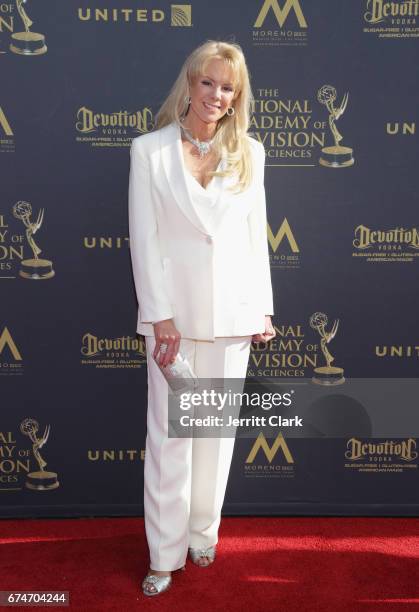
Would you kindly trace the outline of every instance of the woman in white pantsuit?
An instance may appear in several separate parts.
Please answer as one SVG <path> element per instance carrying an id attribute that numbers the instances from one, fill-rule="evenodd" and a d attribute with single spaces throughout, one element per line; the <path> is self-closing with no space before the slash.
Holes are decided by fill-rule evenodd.
<path id="1" fill-rule="evenodd" d="M 188 551 L 196 565 L 205 566 L 214 562 L 222 507 L 234 445 L 233 438 L 168 438 L 168 386 L 155 360 L 164 367 L 173 362 L 179 350 L 185 355 L 199 378 L 245 378 L 251 341 L 266 342 L 275 336 L 271 320 L 273 310 L 266 227 L 266 207 L 264 187 L 264 146 L 247 134 L 252 96 L 247 68 L 241 48 L 236 44 L 208 41 L 190 54 L 157 116 L 157 129 L 132 141 L 129 189 L 129 223 L 131 258 L 139 308 L 137 331 L 146 337 L 148 372 L 148 402 L 144 498 L 145 527 L 150 553 L 150 569 L 142 584 L 145 595 L 156 595 L 171 586 L 171 572 L 184 567 Z"/>

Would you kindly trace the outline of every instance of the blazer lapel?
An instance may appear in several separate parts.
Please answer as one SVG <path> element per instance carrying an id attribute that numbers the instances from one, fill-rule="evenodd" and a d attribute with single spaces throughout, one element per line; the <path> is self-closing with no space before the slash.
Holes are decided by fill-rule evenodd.
<path id="1" fill-rule="evenodd" d="M 160 148 L 162 163 L 170 189 L 179 207 L 192 224 L 201 232 L 205 234 L 212 234 L 213 228 L 207 227 L 199 215 L 190 196 L 185 174 L 186 170 L 184 163 L 183 151 L 181 140 L 180 127 L 174 122 L 173 122 L 160 131 Z M 225 184 L 225 177 L 219 177 L 221 180 L 218 186 L 219 192 L 216 199 L 216 205 L 219 201 Z M 223 167 L 223 160 L 220 165 Z"/>

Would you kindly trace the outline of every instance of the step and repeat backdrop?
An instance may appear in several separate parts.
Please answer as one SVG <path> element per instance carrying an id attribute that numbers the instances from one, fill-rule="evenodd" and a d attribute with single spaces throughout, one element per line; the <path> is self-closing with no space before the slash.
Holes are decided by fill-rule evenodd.
<path id="1" fill-rule="evenodd" d="M 268 345 L 252 344 L 247 384 L 304 394 L 305 435 L 285 423 L 270 438 L 255 425 L 237 440 L 224 508 L 224 514 L 374 514 L 416 515 L 419 508 L 418 465 L 418 256 L 417 145 L 419 0 L 351 0 L 242 0 L 238 2 L 171 4 L 166 0 L 70 0 L 10 0 L 0 3 L 0 160 L 1 168 L 0 240 L 0 512 L 3 517 L 36 516 L 141 515 L 147 394 L 144 338 L 136 335 L 137 306 L 130 263 L 127 196 L 131 139 L 154 129 L 154 118 L 187 55 L 207 38 L 237 42 L 243 47 L 251 75 L 254 98 L 251 133 L 265 145 L 268 234 L 275 305 L 276 338 Z"/>

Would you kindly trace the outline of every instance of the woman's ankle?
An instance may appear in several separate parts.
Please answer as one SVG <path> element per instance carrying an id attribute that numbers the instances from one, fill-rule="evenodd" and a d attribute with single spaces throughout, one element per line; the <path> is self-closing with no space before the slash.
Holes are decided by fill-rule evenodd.
<path id="1" fill-rule="evenodd" d="M 154 570 L 150 568 L 149 570 L 149 574 L 160 575 L 160 576 L 165 575 L 171 575 L 171 571 Z"/>

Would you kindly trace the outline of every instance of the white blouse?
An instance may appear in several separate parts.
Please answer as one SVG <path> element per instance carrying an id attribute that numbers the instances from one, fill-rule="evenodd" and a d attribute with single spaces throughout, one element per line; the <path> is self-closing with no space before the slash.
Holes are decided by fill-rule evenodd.
<path id="1" fill-rule="evenodd" d="M 220 193 L 222 178 L 218 176 L 212 177 L 206 188 L 204 188 L 192 174 L 190 171 L 185 168 L 186 181 L 190 196 L 196 207 L 198 215 L 201 217 L 202 221 L 205 225 L 210 227 L 213 214 L 213 209 Z M 221 161 L 217 169 L 218 171 L 221 165 Z"/>

